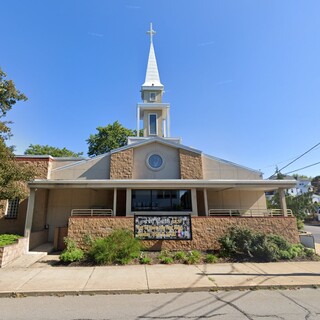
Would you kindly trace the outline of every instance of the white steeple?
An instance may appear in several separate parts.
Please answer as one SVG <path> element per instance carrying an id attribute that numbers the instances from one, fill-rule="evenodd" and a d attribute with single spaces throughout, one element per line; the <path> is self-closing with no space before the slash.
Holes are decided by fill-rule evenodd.
<path id="1" fill-rule="evenodd" d="M 150 36 L 150 47 L 148 61 L 146 75 L 144 84 L 142 86 L 142 90 L 147 89 L 152 89 L 148 87 L 159 87 L 156 89 L 163 89 L 163 85 L 161 84 L 157 65 L 155 53 L 153 43 L 153 37 L 156 32 L 152 29 L 152 23 L 150 23 L 150 30 L 147 32 Z"/>

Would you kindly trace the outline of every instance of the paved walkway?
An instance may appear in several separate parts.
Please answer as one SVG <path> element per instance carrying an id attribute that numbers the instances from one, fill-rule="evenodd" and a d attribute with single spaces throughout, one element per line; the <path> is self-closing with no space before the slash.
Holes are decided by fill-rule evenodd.
<path id="1" fill-rule="evenodd" d="M 0 296 L 39 295 L 96 294 L 167 292 L 223 290 L 230 289 L 307 287 L 320 287 L 320 262 L 291 262 L 269 263 L 229 263 L 198 265 L 142 265 L 120 266 L 86 267 L 64 267 L 56 265 L 58 259 L 57 255 L 38 256 L 36 260 L 35 253 L 31 253 L 0 270 Z"/>

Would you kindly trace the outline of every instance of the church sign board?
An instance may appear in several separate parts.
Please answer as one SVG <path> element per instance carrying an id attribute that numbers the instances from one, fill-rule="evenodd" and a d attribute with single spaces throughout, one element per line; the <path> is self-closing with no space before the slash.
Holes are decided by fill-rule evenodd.
<path id="1" fill-rule="evenodd" d="M 134 220 L 134 227 L 135 237 L 142 240 L 192 240 L 191 220 L 191 216 L 189 215 L 135 215 Z"/>

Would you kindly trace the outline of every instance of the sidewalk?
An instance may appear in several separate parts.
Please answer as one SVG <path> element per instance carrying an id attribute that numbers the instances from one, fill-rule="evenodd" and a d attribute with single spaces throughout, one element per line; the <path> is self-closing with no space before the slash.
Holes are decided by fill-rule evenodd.
<path id="1" fill-rule="evenodd" d="M 23 263 L 19 267 L 18 262 L 0 270 L 0 297 L 16 296 L 43 295 L 107 294 L 134 293 L 170 292 L 240 289 L 314 287 L 320 286 L 320 262 L 289 262 L 267 263 L 229 263 L 198 265 L 145 265 L 86 267 L 71 267 L 53 266 L 58 256 L 50 255 L 41 258 L 37 263 L 33 261 L 34 256 L 24 257 Z M 26 263 L 28 259 L 33 262 L 26 267 Z"/>

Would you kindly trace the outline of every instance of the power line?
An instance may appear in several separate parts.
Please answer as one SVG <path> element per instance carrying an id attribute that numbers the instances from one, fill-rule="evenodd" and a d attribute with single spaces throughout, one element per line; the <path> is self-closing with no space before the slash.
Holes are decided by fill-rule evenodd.
<path id="1" fill-rule="evenodd" d="M 279 172 L 293 163 L 302 157 L 306 154 L 308 153 L 319 145 L 320 145 L 320 142 L 318 143 L 314 146 L 299 156 L 292 161 L 290 163 L 278 170 Z"/>
<path id="2" fill-rule="evenodd" d="M 320 164 L 320 162 L 319 162 L 312 164 L 298 169 L 285 173 L 286 175 L 291 173 L 305 169 L 316 165 Z"/>

